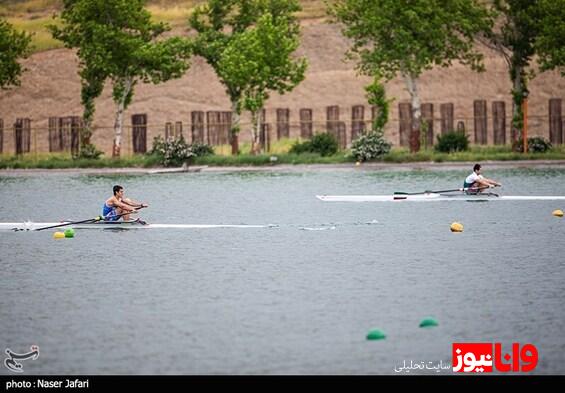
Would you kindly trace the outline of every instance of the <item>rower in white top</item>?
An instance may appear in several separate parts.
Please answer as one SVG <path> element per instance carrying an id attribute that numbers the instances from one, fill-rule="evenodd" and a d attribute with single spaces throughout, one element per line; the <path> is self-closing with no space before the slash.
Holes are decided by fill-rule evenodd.
<path id="1" fill-rule="evenodd" d="M 476 194 L 481 192 L 485 189 L 494 187 L 498 186 L 502 186 L 502 184 L 494 180 L 483 177 L 481 173 L 481 164 L 475 164 L 473 168 L 473 173 L 466 177 L 463 188 L 465 189 L 467 194 Z"/>

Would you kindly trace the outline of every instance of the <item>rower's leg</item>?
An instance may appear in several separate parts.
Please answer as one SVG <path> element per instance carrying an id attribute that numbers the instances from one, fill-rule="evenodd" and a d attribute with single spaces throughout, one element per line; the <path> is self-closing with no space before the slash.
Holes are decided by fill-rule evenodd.
<path id="1" fill-rule="evenodd" d="M 117 209 L 118 215 L 120 215 L 126 213 L 127 213 L 127 211 L 123 209 L 119 208 Z M 121 216 L 121 217 L 123 221 L 128 221 L 129 219 L 129 214 Z"/>

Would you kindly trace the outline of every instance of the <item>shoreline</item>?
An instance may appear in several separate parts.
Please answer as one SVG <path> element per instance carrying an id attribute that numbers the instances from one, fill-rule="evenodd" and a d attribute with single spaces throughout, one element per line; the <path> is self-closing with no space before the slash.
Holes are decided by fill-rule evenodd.
<path id="1" fill-rule="evenodd" d="M 196 166 L 185 168 L 138 168 L 134 167 L 118 168 L 80 168 L 46 169 L 39 168 L 23 169 L 0 169 L 0 176 L 9 176 L 59 174 L 91 174 L 96 175 L 113 174 L 136 175 L 157 175 L 183 173 L 215 173 L 248 172 L 306 172 L 339 171 L 402 171 L 425 170 L 449 170 L 468 169 L 476 163 L 468 161 L 466 162 L 422 162 L 400 163 L 366 163 L 358 165 L 354 163 L 336 164 L 303 164 L 291 165 L 287 164 L 264 166 Z M 565 160 L 528 160 L 506 161 L 488 161 L 481 161 L 482 165 L 490 169 L 523 168 L 565 168 Z"/>

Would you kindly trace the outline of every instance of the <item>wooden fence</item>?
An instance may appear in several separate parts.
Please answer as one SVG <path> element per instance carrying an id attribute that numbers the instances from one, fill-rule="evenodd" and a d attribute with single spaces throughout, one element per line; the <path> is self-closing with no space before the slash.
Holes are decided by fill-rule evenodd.
<path id="1" fill-rule="evenodd" d="M 67 117 L 49 117 L 49 152 L 70 152 L 74 155 L 78 154 L 80 141 L 80 131 L 83 126 L 83 121 L 81 117 L 77 116 L 71 116 Z"/>
<path id="2" fill-rule="evenodd" d="M 267 152 L 272 142 L 284 138 L 296 138 L 309 139 L 316 133 L 327 132 L 335 136 L 341 148 L 349 147 L 352 141 L 369 130 L 377 114 L 376 108 L 356 105 L 349 108 L 326 106 L 324 113 L 309 107 L 296 110 L 281 108 L 263 110 L 260 115 L 260 141 Z M 422 147 L 431 147 L 437 140 L 437 136 L 455 130 L 466 132 L 471 142 L 480 145 L 502 145 L 511 143 L 516 139 L 517 131 L 512 129 L 511 110 L 505 101 L 474 100 L 470 117 L 456 116 L 454 103 L 422 103 L 421 108 L 422 119 L 421 134 Z M 228 111 L 191 111 L 187 129 L 181 121 L 170 121 L 161 126 L 149 123 L 147 114 L 132 114 L 130 124 L 125 127 L 122 151 L 126 154 L 142 154 L 147 152 L 153 137 L 161 135 L 167 139 L 183 137 L 188 143 L 198 142 L 213 145 L 226 145 L 230 143 L 230 132 L 233 114 Z M 23 154 L 31 152 L 64 152 L 77 153 L 80 142 L 79 138 L 82 121 L 79 116 L 49 117 L 47 129 L 33 128 L 30 118 L 17 118 L 12 128 L 5 127 L 5 119 L 0 119 L 0 154 Z M 528 120 L 530 135 L 543 135 L 556 145 L 563 144 L 565 140 L 563 121 L 562 99 L 553 98 L 548 100 L 548 116 L 530 115 Z M 385 137 L 396 146 L 408 147 L 412 121 L 412 109 L 410 103 L 402 102 L 397 105 L 397 117 L 391 116 L 385 131 Z M 95 127 L 94 136 L 99 140 L 93 140 L 94 144 L 109 144 L 113 138 L 113 127 Z M 248 138 L 248 129 L 253 125 L 241 121 L 243 139 Z M 315 117 L 322 114 L 322 119 Z"/>

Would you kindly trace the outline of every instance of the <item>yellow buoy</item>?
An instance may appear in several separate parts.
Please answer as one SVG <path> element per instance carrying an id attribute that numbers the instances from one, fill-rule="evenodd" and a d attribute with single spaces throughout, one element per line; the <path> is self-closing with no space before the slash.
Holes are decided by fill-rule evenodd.
<path id="1" fill-rule="evenodd" d="M 61 239 L 65 238 L 65 233 L 63 232 L 54 232 L 53 234 L 53 238 L 56 239 Z"/>
<path id="2" fill-rule="evenodd" d="M 360 166 L 361 163 L 358 161 L 354 164 L 357 166 Z"/>
<path id="3" fill-rule="evenodd" d="M 564 214 L 562 210 L 559 209 L 552 211 L 552 215 L 558 217 L 563 217 Z"/>
<path id="4" fill-rule="evenodd" d="M 453 222 L 450 227 L 451 231 L 454 232 L 463 232 L 463 225 L 457 222 Z"/>

